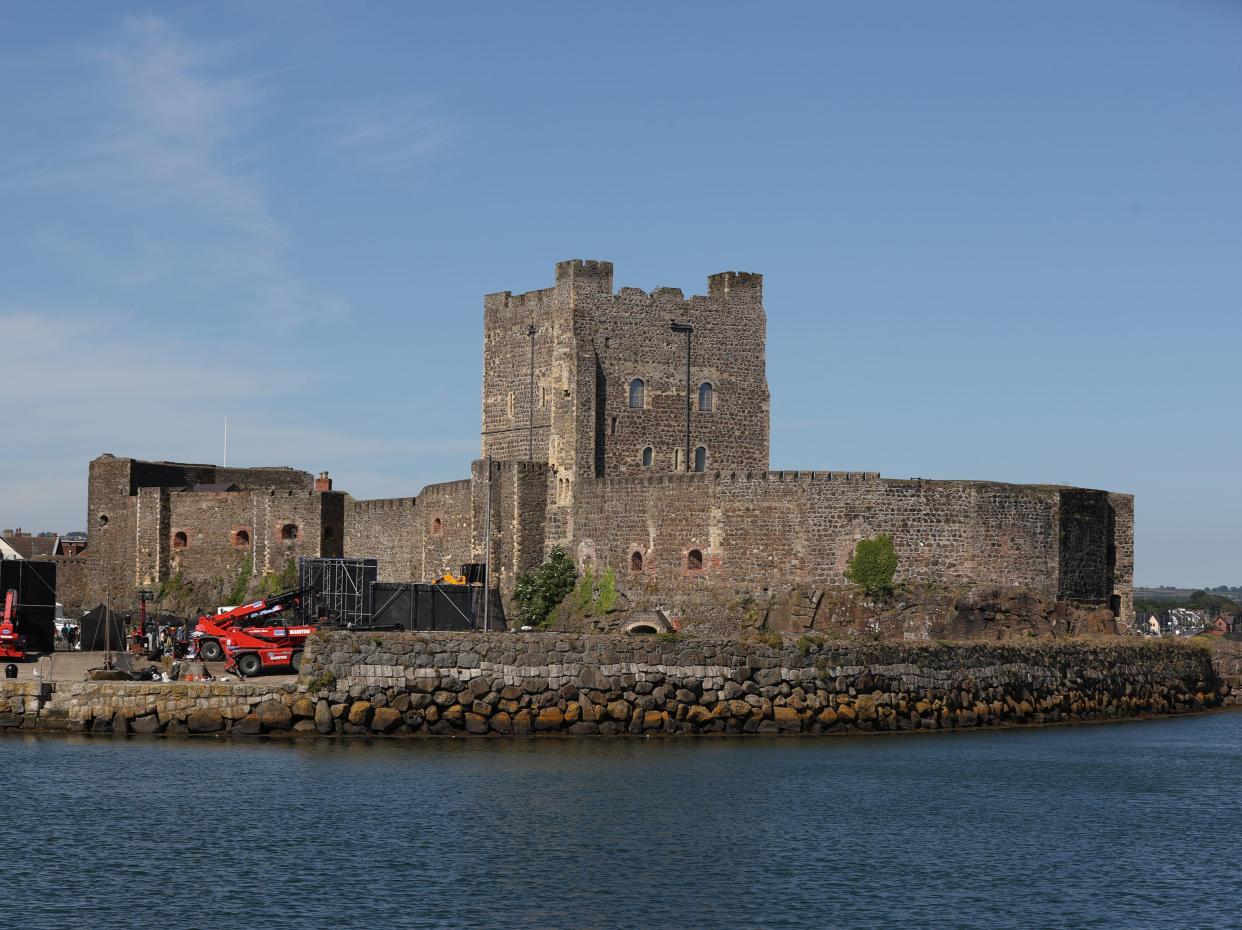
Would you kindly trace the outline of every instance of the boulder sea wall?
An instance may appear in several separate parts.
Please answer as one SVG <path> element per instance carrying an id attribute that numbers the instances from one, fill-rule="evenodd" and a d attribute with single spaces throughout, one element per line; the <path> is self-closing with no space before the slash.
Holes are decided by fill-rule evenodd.
<path id="1" fill-rule="evenodd" d="M 1032 641 L 1028 643 L 847 644 L 804 637 L 764 643 L 741 640 L 558 634 L 399 633 L 383 634 L 332 633 L 311 638 L 298 683 L 245 683 L 0 682 L 0 729 L 119 733 L 346 735 L 493 735 L 822 734 L 1032 725 L 1185 713 L 1214 708 L 1236 699 L 1238 684 L 1225 682 L 1213 666 L 1213 652 L 1196 643 L 1128 639 Z"/>

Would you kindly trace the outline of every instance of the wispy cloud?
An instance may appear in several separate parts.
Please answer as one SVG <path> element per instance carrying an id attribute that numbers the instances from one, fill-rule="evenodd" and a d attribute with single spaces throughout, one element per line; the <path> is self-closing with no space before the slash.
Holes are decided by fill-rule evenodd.
<path id="1" fill-rule="evenodd" d="M 343 124 L 329 143 L 329 149 L 368 168 L 398 170 L 414 167 L 435 156 L 442 155 L 452 144 L 458 132 L 457 126 L 450 121 L 435 115 L 431 103 L 423 98 L 404 98 L 382 105 L 372 105 Z"/>
<path id="2" fill-rule="evenodd" d="M 268 155 L 256 131 L 274 108 L 264 80 L 238 64 L 247 42 L 203 42 L 189 38 L 164 20 L 148 16 L 127 18 L 118 30 L 67 55 L 66 68 L 76 75 L 76 111 L 64 114 L 79 127 L 67 140 L 29 150 L 9 151 L 7 171 L 0 169 L 0 191 L 61 199 L 61 208 L 49 210 L 37 233 L 39 242 L 74 262 L 73 274 L 81 274 L 82 265 L 106 268 L 101 283 L 118 286 L 164 280 L 211 301 L 219 318 L 245 319 L 249 325 L 284 327 L 348 313 L 346 301 L 307 280 L 289 264 L 292 236 L 275 214 L 267 187 Z M 62 203 L 76 194 L 86 214 L 84 223 Z"/>
<path id="3" fill-rule="evenodd" d="M 269 58 L 255 71 L 255 38 L 204 41 L 155 16 L 129 17 L 108 33 L 72 47 L 59 46 L 1 64 L 0 120 L 10 130 L 0 151 L 0 196 L 21 206 L 0 231 L 20 254 L 0 278 L 0 344 L 5 348 L 0 393 L 9 405 L 8 429 L 21 440 L 0 452 L 0 516 L 9 524 L 62 529 L 79 526 L 85 508 L 85 463 L 99 453 L 199 461 L 219 459 L 222 417 L 230 416 L 230 460 L 382 475 L 387 462 L 397 474 L 382 479 L 413 494 L 420 469 L 437 456 L 459 462 L 477 452 L 475 440 L 420 440 L 393 431 L 369 438 L 367 427 L 348 419 L 328 423 L 310 398 L 333 395 L 342 367 L 332 355 L 332 325 L 351 314 L 349 304 L 322 284 L 282 206 L 290 201 L 279 158 L 291 138 L 311 148 L 326 146 L 352 164 L 401 170 L 443 150 L 454 131 L 415 99 L 314 125 L 293 125 Z M 343 482 L 355 494 L 373 493 L 366 480 Z"/>

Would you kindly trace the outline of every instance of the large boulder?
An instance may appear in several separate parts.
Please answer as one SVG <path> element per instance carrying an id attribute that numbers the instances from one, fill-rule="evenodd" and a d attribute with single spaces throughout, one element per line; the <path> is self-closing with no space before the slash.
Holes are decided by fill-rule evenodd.
<path id="1" fill-rule="evenodd" d="M 349 724 L 355 726 L 364 727 L 369 725 L 374 709 L 371 703 L 365 700 L 359 700 L 350 705 L 347 719 Z"/>
<path id="2" fill-rule="evenodd" d="M 269 700 L 259 705 L 256 712 L 259 720 L 266 730 L 287 730 L 291 725 L 294 715 L 290 708 L 279 701 Z"/>
<path id="3" fill-rule="evenodd" d="M 773 717 L 778 727 L 782 731 L 798 732 L 801 728 L 801 720 L 796 710 L 787 706 L 778 706 L 773 708 Z"/>
<path id="4" fill-rule="evenodd" d="M 219 710 L 210 708 L 193 710 L 186 719 L 186 728 L 192 733 L 213 733 L 224 729 L 224 718 Z"/>
<path id="5" fill-rule="evenodd" d="M 403 721 L 401 712 L 390 706 L 384 706 L 374 709 L 370 725 L 372 730 L 379 733 L 387 733 L 399 726 Z"/>
<path id="6" fill-rule="evenodd" d="M 534 724 L 536 730 L 545 731 L 552 731 L 559 730 L 564 721 L 564 714 L 557 707 L 549 707 L 541 710 L 535 719 Z"/>
<path id="7" fill-rule="evenodd" d="M 334 720 L 329 702 L 325 700 L 321 700 L 316 703 L 314 711 L 314 721 L 316 729 L 319 733 L 324 735 L 331 734 L 334 729 Z"/>

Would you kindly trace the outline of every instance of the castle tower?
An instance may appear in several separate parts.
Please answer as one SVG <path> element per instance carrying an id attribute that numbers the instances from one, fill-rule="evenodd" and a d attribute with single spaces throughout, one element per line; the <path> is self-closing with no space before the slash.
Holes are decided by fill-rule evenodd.
<path id="1" fill-rule="evenodd" d="M 573 260 L 557 263 L 554 287 L 516 295 L 505 292 L 485 296 L 482 454 L 500 460 L 524 460 L 548 464 L 548 539 L 567 539 L 573 536 L 575 484 L 609 477 L 721 471 L 764 472 L 769 464 L 769 400 L 765 364 L 766 319 L 762 302 L 762 275 L 727 271 L 708 278 L 708 294 L 687 299 L 677 288 L 625 288 L 613 293 L 613 265 L 607 261 Z"/>
<path id="2" fill-rule="evenodd" d="M 543 461 L 557 468 L 562 480 L 705 470 L 765 471 L 769 465 L 769 401 L 765 364 L 766 319 L 762 303 L 762 275 L 730 272 L 710 276 L 707 295 L 687 298 L 676 288 L 612 290 L 613 268 L 610 262 L 573 260 L 557 263 L 555 286 L 518 295 L 506 292 L 485 296 L 482 453 L 497 459 Z"/>

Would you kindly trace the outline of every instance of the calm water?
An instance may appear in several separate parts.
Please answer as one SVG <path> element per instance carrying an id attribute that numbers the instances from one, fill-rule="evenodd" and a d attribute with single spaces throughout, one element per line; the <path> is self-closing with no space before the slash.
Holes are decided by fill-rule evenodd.
<path id="1" fill-rule="evenodd" d="M 1031 731 L 844 739 L 677 741 L 430 741 L 302 745 L 16 737 L 0 738 L 0 775 L 9 804 L 0 820 L 0 927 L 71 928 L 559 928 L 1174 928 L 1242 926 L 1237 844 L 1242 834 L 1242 712 L 1176 720 Z"/>

